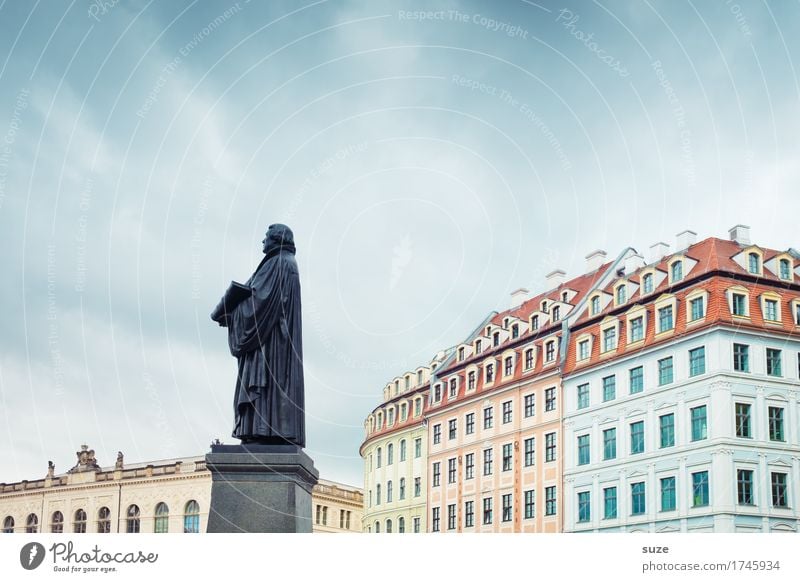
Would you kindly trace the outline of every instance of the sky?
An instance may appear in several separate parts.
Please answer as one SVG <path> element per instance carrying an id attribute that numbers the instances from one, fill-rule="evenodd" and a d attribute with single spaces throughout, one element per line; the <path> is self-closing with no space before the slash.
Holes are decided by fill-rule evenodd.
<path id="1" fill-rule="evenodd" d="M 685 230 L 725 238 L 731 225 L 748 224 L 754 242 L 772 248 L 800 247 L 796 227 L 800 206 L 800 79 L 800 4 L 787 2 L 593 1 L 264 2 L 104 0 L 0 1 L 0 481 L 42 478 L 51 459 L 60 473 L 74 465 L 81 443 L 90 445 L 102 465 L 112 465 L 119 449 L 130 463 L 207 453 L 214 437 L 231 444 L 236 361 L 228 352 L 226 334 L 208 316 L 231 280 L 247 280 L 261 258 L 261 240 L 269 223 L 284 222 L 294 230 L 301 274 L 306 392 L 307 450 L 323 478 L 361 485 L 364 470 L 358 452 L 366 416 L 381 402 L 384 384 L 467 337 L 489 312 L 509 307 L 511 290 L 544 291 L 546 273 L 562 267 L 570 278 L 584 273 L 586 254 L 604 248 L 612 259 L 629 245 L 649 257 L 649 246 Z"/>

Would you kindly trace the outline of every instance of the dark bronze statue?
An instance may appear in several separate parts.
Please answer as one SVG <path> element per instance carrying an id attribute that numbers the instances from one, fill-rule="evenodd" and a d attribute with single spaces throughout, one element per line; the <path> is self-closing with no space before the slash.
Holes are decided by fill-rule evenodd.
<path id="1" fill-rule="evenodd" d="M 274 224 L 269 227 L 263 242 L 264 258 L 245 285 L 233 282 L 211 316 L 213 320 L 228 328 L 230 353 L 238 359 L 238 372 L 234 398 L 234 411 L 235 421 L 232 436 L 246 443 L 282 444 L 291 443 L 305 447 L 304 406 L 304 386 L 302 348 L 300 284 L 292 230 L 284 224 Z"/>

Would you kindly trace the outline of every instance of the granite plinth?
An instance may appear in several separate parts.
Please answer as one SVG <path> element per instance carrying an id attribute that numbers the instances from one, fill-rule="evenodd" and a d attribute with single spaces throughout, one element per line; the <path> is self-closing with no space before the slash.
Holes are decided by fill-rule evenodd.
<path id="1" fill-rule="evenodd" d="M 314 468 L 312 459 L 299 446 L 290 444 L 243 444 L 239 445 L 212 445 L 211 452 L 206 455 L 206 465 L 212 476 L 212 487 L 207 532 L 212 533 L 234 532 L 249 533 L 312 533 L 312 490 L 318 479 L 318 471 Z"/>

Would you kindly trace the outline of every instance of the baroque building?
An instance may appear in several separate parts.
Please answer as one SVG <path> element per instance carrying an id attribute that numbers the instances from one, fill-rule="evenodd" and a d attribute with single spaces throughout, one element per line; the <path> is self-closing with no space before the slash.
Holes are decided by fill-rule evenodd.
<path id="1" fill-rule="evenodd" d="M 114 466 L 102 467 L 97 463 L 94 451 L 84 444 L 77 453 L 77 463 L 65 473 L 56 474 L 54 463 L 50 462 L 45 478 L 0 484 L 0 516 L 3 532 L 92 533 L 202 533 L 206 531 L 211 489 L 211 474 L 205 466 L 205 457 L 201 456 L 128 464 L 120 451 Z M 360 532 L 363 496 L 358 488 L 320 479 L 312 492 L 313 532 Z"/>

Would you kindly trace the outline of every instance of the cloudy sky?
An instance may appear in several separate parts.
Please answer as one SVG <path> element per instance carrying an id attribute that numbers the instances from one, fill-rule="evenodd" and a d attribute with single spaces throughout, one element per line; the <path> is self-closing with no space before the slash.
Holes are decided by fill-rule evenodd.
<path id="1" fill-rule="evenodd" d="M 303 291 L 308 449 L 323 477 L 360 485 L 362 420 L 377 403 L 385 382 L 462 339 L 490 311 L 508 306 L 510 291 L 521 286 L 542 291 L 544 274 L 557 267 L 580 275 L 586 253 L 601 247 L 614 256 L 630 245 L 647 255 L 650 245 L 691 227 L 701 236 L 726 236 L 728 226 L 749 223 L 754 240 L 768 247 L 798 247 L 800 54 L 798 3 L 518 1 L 314 2 L 83 0 L 57 2 L 0 0 L 0 408 L 0 482 L 41 477 L 52 459 L 60 472 L 70 468 L 81 442 L 95 448 L 101 464 L 112 464 L 119 449 L 131 462 L 205 453 L 214 437 L 230 442 L 235 361 L 227 351 L 226 334 L 207 317 L 231 279 L 246 280 L 260 259 L 260 243 L 267 224 L 284 221 L 295 230 Z"/>

